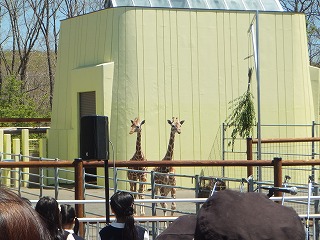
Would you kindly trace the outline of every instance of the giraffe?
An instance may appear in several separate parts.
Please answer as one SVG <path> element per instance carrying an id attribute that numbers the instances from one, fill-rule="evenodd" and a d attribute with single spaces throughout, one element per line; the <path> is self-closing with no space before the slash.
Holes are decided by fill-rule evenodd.
<path id="1" fill-rule="evenodd" d="M 156 184 L 170 185 L 171 187 L 160 186 L 156 186 L 155 189 L 155 194 L 157 195 L 160 188 L 160 193 L 162 197 L 166 197 L 171 191 L 171 196 L 174 200 L 176 197 L 176 188 L 173 187 L 176 185 L 176 181 L 175 176 L 171 175 L 176 173 L 174 167 L 160 167 L 162 166 L 154 168 L 155 173 L 154 178 L 155 185 Z M 175 136 L 176 133 L 180 134 L 181 132 L 181 126 L 184 122 L 184 120 L 180 121 L 177 117 L 173 117 L 172 120 L 167 120 L 167 122 L 171 125 L 171 129 L 169 141 L 167 151 L 164 158 L 163 157 L 162 161 L 167 160 L 171 160 L 173 159 L 173 155 Z M 176 204 L 173 202 L 171 206 L 171 216 L 173 216 L 174 212 L 173 212 L 176 208 Z M 167 203 L 161 203 L 161 205 L 164 210 L 163 209 L 165 217 L 166 215 Z M 158 173 L 163 173 L 161 174 L 156 174 Z"/>
<path id="2" fill-rule="evenodd" d="M 133 156 L 130 160 L 131 161 L 146 161 L 146 160 L 143 153 L 141 149 L 141 127 L 145 122 L 145 120 L 141 121 L 141 123 L 138 117 L 133 120 L 131 120 L 132 125 L 129 134 L 137 133 L 136 146 L 136 150 Z M 146 174 L 147 167 L 127 167 L 130 169 L 136 170 L 140 170 L 141 172 L 132 171 L 128 171 L 127 174 L 128 179 L 132 181 L 139 181 L 139 188 L 138 190 L 139 194 L 135 194 L 134 193 L 134 198 L 137 198 L 137 195 L 139 196 L 139 199 L 144 199 L 145 185 L 140 182 L 145 182 L 147 181 Z M 132 192 L 136 193 L 137 191 L 137 182 L 130 182 L 130 192 Z M 140 215 L 145 215 L 145 213 L 143 204 L 141 204 L 140 209 Z M 136 215 L 136 207 L 134 207 L 134 211 Z"/>

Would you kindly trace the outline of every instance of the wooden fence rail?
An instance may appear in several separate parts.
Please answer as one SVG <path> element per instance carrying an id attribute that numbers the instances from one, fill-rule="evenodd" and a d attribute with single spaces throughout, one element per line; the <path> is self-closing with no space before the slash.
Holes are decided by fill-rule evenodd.
<path id="1" fill-rule="evenodd" d="M 84 200 L 84 183 L 83 168 L 100 167 L 135 167 L 139 166 L 156 167 L 160 166 L 193 167 L 209 166 L 214 167 L 236 167 L 234 166 L 243 167 L 247 167 L 247 173 L 249 177 L 251 175 L 250 168 L 254 166 L 273 166 L 274 170 L 274 187 L 281 187 L 282 185 L 281 178 L 282 180 L 282 166 L 297 166 L 316 165 L 320 165 L 320 159 L 304 160 L 281 160 L 281 158 L 276 158 L 272 160 L 202 160 L 156 161 L 145 161 L 141 162 L 137 161 L 109 161 L 97 160 L 87 161 L 89 160 L 76 159 L 73 161 L 62 160 L 56 161 L 41 161 L 19 162 L 0 162 L 0 168 L 31 168 L 52 167 L 56 168 L 61 167 L 69 167 L 74 168 L 75 176 L 75 200 Z M 79 218 L 84 218 L 84 204 L 76 204 L 76 211 Z M 106 216 L 108 220 L 110 216 Z M 80 229 L 84 229 L 82 225 Z"/>
<path id="2" fill-rule="evenodd" d="M 40 123 L 41 122 L 51 122 L 51 118 L 0 118 L 0 122 L 13 123 L 30 122 Z"/>
<path id="3" fill-rule="evenodd" d="M 222 167 L 220 166 L 230 167 L 241 166 L 239 167 L 256 166 L 274 166 L 274 160 L 213 160 L 186 160 L 164 161 L 160 160 L 154 161 L 133 161 L 115 160 L 115 167 L 136 167 L 140 166 L 153 167 L 164 166 L 187 167 L 199 167 L 203 166 Z M 45 161 L 19 162 L 0 162 L 0 167 L 2 168 L 37 167 L 74 167 L 76 163 L 68 160 L 50 161 L 43 160 Z M 320 159 L 311 159 L 309 160 L 282 160 L 282 166 L 303 166 L 320 165 Z M 82 160 L 84 167 L 104 167 L 104 161 L 94 160 Z M 113 162 L 109 160 L 108 163 L 108 167 L 113 167 Z"/>

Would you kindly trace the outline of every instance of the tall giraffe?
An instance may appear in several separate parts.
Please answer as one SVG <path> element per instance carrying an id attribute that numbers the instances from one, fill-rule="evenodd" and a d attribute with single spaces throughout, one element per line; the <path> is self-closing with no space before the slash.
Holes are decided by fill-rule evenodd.
<path id="1" fill-rule="evenodd" d="M 160 188 L 160 193 L 162 197 L 166 197 L 167 196 L 169 192 L 171 192 L 171 196 L 174 200 L 176 197 L 176 188 L 172 186 L 176 185 L 176 181 L 175 177 L 171 174 L 175 174 L 175 170 L 173 166 L 167 167 L 160 167 L 162 166 L 154 168 L 155 173 L 154 178 L 154 180 L 155 184 L 168 185 L 169 185 L 173 187 L 157 186 L 155 188 L 155 194 L 157 195 Z M 171 131 L 167 150 L 166 154 L 162 161 L 166 160 L 173 160 L 173 156 L 175 136 L 176 133 L 180 134 L 181 132 L 181 126 L 184 122 L 184 120 L 180 121 L 177 117 L 173 117 L 172 120 L 167 120 L 167 121 L 171 126 Z M 171 206 L 171 215 L 172 217 L 174 212 L 173 212 L 176 208 L 176 204 L 173 202 Z M 164 215 L 166 215 L 167 204 L 165 203 L 161 203 L 161 205 L 164 210 Z"/>
<path id="2" fill-rule="evenodd" d="M 130 181 L 139 181 L 139 187 L 138 191 L 139 193 L 140 194 L 136 194 L 137 190 L 137 182 L 130 182 L 130 192 L 133 192 L 134 198 L 137 198 L 137 195 L 139 196 L 139 199 L 144 199 L 145 186 L 146 185 L 141 182 L 146 182 L 147 180 L 146 173 L 147 167 L 128 167 L 129 169 L 138 170 L 139 170 L 139 172 L 133 171 L 129 171 L 127 172 L 127 176 Z M 136 150 L 133 156 L 130 160 L 131 161 L 146 161 L 146 160 L 143 153 L 141 149 L 141 127 L 145 122 L 145 120 L 144 120 L 140 122 L 139 118 L 135 118 L 133 121 L 131 120 L 132 125 L 129 134 L 137 133 L 136 146 Z M 140 215 L 145 215 L 144 207 L 141 203 L 140 210 Z M 134 207 L 134 211 L 136 214 L 136 207 Z"/>

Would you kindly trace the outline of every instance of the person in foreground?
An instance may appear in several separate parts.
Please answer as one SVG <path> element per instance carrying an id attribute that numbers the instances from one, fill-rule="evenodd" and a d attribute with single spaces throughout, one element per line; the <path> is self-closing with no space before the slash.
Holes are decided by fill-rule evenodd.
<path id="1" fill-rule="evenodd" d="M 45 222 L 48 229 L 53 240 L 63 240 L 65 239 L 64 234 L 64 232 L 62 228 L 60 210 L 59 205 L 55 198 L 47 196 L 43 196 L 45 197 L 40 198 L 35 207 L 35 209 L 39 214 Z"/>
<path id="2" fill-rule="evenodd" d="M 226 190 L 213 193 L 201 207 L 197 215 L 183 215 L 169 225 L 170 226 L 155 239 L 158 240 L 223 240 L 304 240 L 306 235 L 302 222 L 295 210 L 274 202 L 261 193 L 251 192 L 244 193 L 230 190 Z"/>
<path id="3" fill-rule="evenodd" d="M 75 208 L 68 204 L 65 204 L 61 205 L 61 207 L 62 227 L 64 231 L 64 235 L 67 239 L 68 240 L 84 240 L 82 237 L 78 236 L 79 226 L 79 221 L 76 217 L 76 213 Z"/>
<path id="4" fill-rule="evenodd" d="M 133 196 L 129 193 L 125 192 L 116 192 L 110 199 L 110 204 L 112 212 L 115 214 L 116 220 L 102 229 L 99 233 L 101 240 L 148 240 L 149 238 L 148 232 L 142 227 L 135 224 L 134 215 L 133 217 L 134 210 L 133 208 L 134 200 Z"/>
<path id="5" fill-rule="evenodd" d="M 27 240 L 52 240 L 50 234 L 41 218 L 28 202 L 13 192 L 5 188 L 0 188 L 0 240 L 16 240 L 20 239 Z"/>

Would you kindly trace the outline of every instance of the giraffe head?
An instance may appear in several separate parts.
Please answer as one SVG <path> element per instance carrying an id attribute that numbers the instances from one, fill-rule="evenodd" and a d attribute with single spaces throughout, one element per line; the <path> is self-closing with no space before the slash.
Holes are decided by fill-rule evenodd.
<path id="1" fill-rule="evenodd" d="M 131 128 L 129 134 L 132 134 L 136 132 L 141 132 L 141 127 L 145 122 L 145 120 L 142 120 L 141 123 L 138 116 L 137 118 L 136 118 L 133 120 L 131 120 L 132 126 L 131 124 Z"/>
<path id="2" fill-rule="evenodd" d="M 173 133 L 177 133 L 180 134 L 181 132 L 181 126 L 184 122 L 184 120 L 179 121 L 178 117 L 173 117 L 172 120 L 167 120 L 168 122 L 171 126 L 171 130 Z"/>

